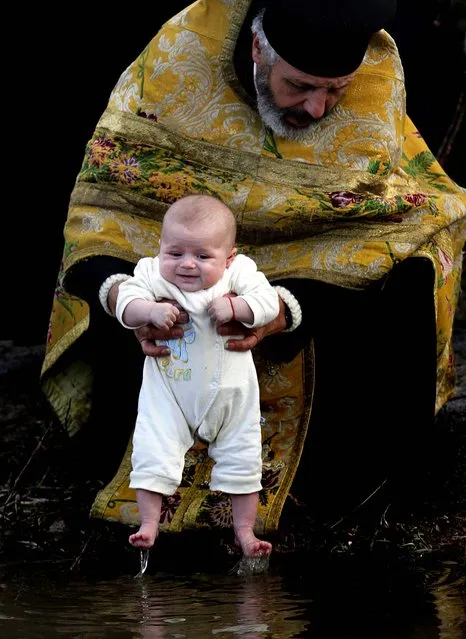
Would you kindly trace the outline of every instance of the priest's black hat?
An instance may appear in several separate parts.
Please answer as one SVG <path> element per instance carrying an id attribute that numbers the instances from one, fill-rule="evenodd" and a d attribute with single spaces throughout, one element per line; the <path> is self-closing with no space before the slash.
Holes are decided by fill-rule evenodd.
<path id="1" fill-rule="evenodd" d="M 269 0 L 265 5 L 263 20 L 263 29 L 268 41 L 279 56 L 292 66 L 308 74 L 323 77 L 339 77 L 347 75 L 355 71 L 362 61 L 372 34 L 387 26 L 394 17 L 396 10 L 396 0 Z"/>

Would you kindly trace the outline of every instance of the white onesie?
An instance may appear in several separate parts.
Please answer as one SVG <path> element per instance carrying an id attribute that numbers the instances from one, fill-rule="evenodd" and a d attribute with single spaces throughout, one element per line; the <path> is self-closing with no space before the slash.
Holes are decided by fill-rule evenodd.
<path id="1" fill-rule="evenodd" d="M 122 319 L 127 304 L 134 299 L 159 300 L 163 298 L 176 300 L 190 316 L 190 322 L 182 326 L 185 334 L 182 338 L 157 343 L 170 346 L 171 355 L 164 358 L 146 357 L 133 442 L 132 469 L 129 486 L 169 495 L 173 494 L 181 482 L 185 454 L 193 444 L 195 435 L 209 444 L 209 455 L 216 462 L 212 470 L 210 488 L 233 494 L 248 494 L 260 490 L 262 466 L 259 390 L 256 372 L 251 352 L 232 352 L 223 347 L 228 338 L 219 335 L 207 311 L 208 304 L 217 297 L 232 291 L 246 300 L 254 315 L 254 322 L 247 327 L 263 326 L 276 317 L 279 311 L 278 295 L 262 273 L 258 271 L 254 261 L 243 255 L 237 255 L 218 283 L 208 289 L 187 293 L 161 277 L 158 258 L 142 258 L 135 267 L 134 276 L 120 285 L 116 311 L 117 318 L 127 328 Z"/>

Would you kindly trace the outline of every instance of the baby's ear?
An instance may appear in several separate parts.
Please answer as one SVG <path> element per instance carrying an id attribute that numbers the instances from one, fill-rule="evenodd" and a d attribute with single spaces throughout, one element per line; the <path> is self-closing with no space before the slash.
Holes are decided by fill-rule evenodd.
<path id="1" fill-rule="evenodd" d="M 237 249 L 235 246 L 231 251 L 227 258 L 226 263 L 226 268 L 229 268 L 233 261 L 237 253 Z"/>

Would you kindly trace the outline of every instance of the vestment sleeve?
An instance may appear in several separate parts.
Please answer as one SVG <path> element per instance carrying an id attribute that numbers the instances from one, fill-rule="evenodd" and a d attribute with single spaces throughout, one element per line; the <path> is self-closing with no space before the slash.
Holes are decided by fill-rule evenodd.
<path id="1" fill-rule="evenodd" d="M 78 262 L 69 269 L 65 276 L 63 284 L 66 291 L 71 294 L 82 299 L 88 303 L 92 312 L 96 311 L 100 314 L 104 315 L 98 298 L 98 294 L 100 287 L 107 278 L 116 273 L 123 273 L 132 274 L 134 269 L 134 264 L 125 260 L 119 258 L 108 256 L 95 256 Z"/>

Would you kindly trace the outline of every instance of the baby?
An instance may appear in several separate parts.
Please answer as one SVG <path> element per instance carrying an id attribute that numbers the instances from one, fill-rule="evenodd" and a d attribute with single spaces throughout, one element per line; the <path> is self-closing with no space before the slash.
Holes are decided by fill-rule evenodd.
<path id="1" fill-rule="evenodd" d="M 176 323 L 180 311 L 173 304 L 157 300 L 172 299 L 189 314 L 190 320 L 184 327 L 184 338 L 165 342 L 171 349 L 171 356 L 163 358 L 146 357 L 133 442 L 132 467 L 130 486 L 136 489 L 141 521 L 140 529 L 129 538 L 130 543 L 140 548 L 150 548 L 157 537 L 163 496 L 175 493 L 181 481 L 185 455 L 196 437 L 208 444 L 209 455 L 214 461 L 209 488 L 231 494 L 233 523 L 236 540 L 246 557 L 268 556 L 272 550 L 271 544 L 256 537 L 253 530 L 256 519 L 262 471 L 259 386 L 251 352 L 236 352 L 225 349 L 224 340 L 216 330 L 219 325 L 235 320 L 249 327 L 263 326 L 273 320 L 279 313 L 278 294 L 250 258 L 238 254 L 235 246 L 236 224 L 232 212 L 221 201 L 209 196 L 188 196 L 173 204 L 164 216 L 158 257 L 140 259 L 133 276 L 120 285 L 116 310 L 119 321 L 127 328 L 136 328 L 149 323 L 166 330 Z"/>

